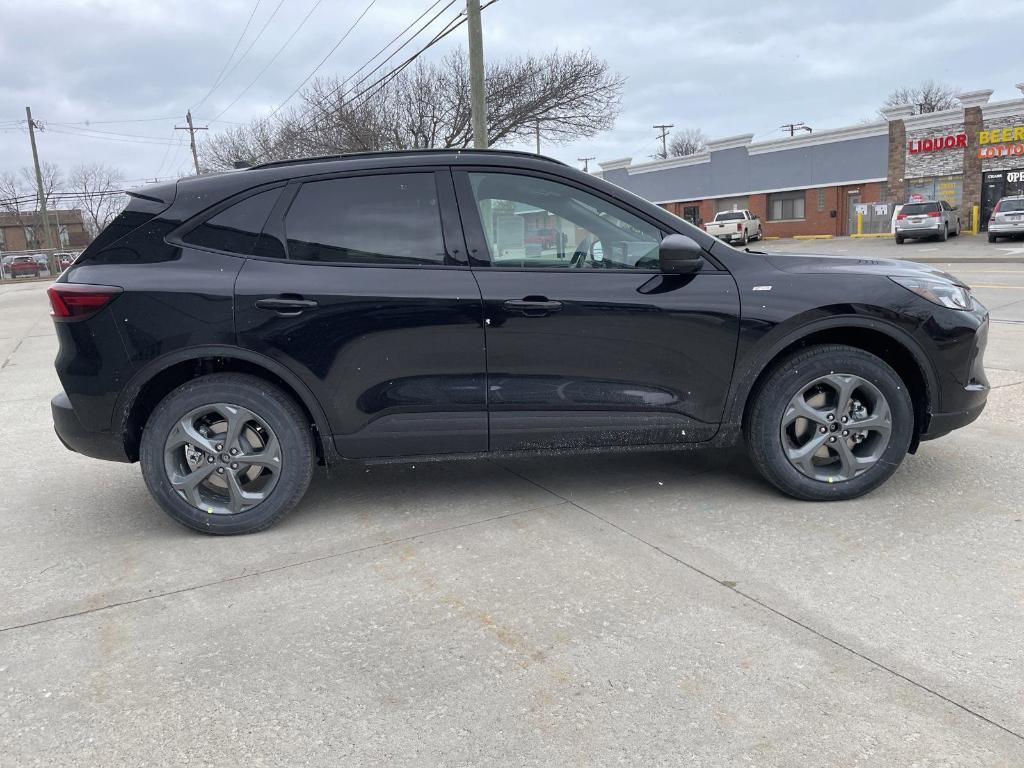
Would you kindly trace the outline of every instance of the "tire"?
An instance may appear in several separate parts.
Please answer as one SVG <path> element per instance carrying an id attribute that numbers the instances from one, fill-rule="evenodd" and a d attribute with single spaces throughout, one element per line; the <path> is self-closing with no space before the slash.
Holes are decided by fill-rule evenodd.
<path id="1" fill-rule="evenodd" d="M 905 238 L 901 236 L 897 235 L 896 237 L 895 235 L 895 243 L 898 245 L 903 245 L 905 241 Z"/>
<path id="2" fill-rule="evenodd" d="M 843 345 L 817 345 L 799 351 L 778 362 L 752 394 L 744 427 L 748 451 L 753 462 L 764 478 L 785 494 L 801 500 L 824 501 L 852 499 L 868 493 L 881 485 L 894 473 L 907 453 L 914 431 L 914 411 L 906 386 L 897 373 L 881 359 L 860 349 Z M 785 441 L 790 439 L 784 426 L 796 396 L 819 379 L 835 376 L 862 381 L 864 387 L 854 390 L 852 399 L 865 398 L 866 390 L 871 389 L 883 398 L 891 418 L 891 429 L 886 443 L 881 432 L 871 432 L 863 443 L 854 444 L 849 455 L 863 447 L 878 454 L 873 463 L 862 470 L 856 469 L 849 479 L 830 477 L 811 477 L 787 458 Z M 849 426 L 854 433 L 856 420 L 839 426 L 839 432 L 821 435 L 821 440 L 834 437 L 842 441 L 843 429 Z M 815 471 L 825 476 L 841 470 L 831 463 L 814 466 Z M 830 461 L 839 461 L 839 452 L 824 443 Z M 817 438 L 820 427 L 815 426 L 808 432 Z M 835 422 L 821 421 L 830 430 Z M 807 461 L 815 461 L 816 452 Z M 856 433 L 847 443 L 857 439 Z"/>
<path id="3" fill-rule="evenodd" d="M 763 232 L 761 228 L 759 226 L 756 236 L 756 240 L 759 242 L 763 242 Z"/>
<path id="4" fill-rule="evenodd" d="M 992 243 L 996 243 L 998 239 L 995 234 L 989 233 L 988 234 L 987 239 L 990 244 Z"/>
<path id="5" fill-rule="evenodd" d="M 939 237 L 940 242 L 945 242 L 948 240 L 949 234 L 948 224 L 943 224 L 943 228 L 941 234 L 937 237 Z"/>
<path id="6" fill-rule="evenodd" d="M 169 394 L 158 404 L 148 420 L 142 434 L 140 460 L 143 477 L 153 497 L 173 520 L 202 533 L 227 535 L 253 533 L 266 529 L 286 515 L 300 500 L 310 484 L 315 453 L 309 422 L 295 402 L 277 387 L 257 377 L 243 374 L 219 373 L 193 379 Z M 226 409 L 240 415 L 246 437 L 234 441 L 242 453 L 233 459 L 228 452 L 232 446 L 216 442 L 216 433 L 207 439 L 208 450 L 199 454 L 198 466 L 181 462 L 190 454 L 187 446 L 172 450 L 168 446 L 185 434 L 195 434 L 194 450 L 208 434 L 198 434 L 194 418 L 215 419 L 211 416 L 193 417 L 197 413 L 224 413 Z M 172 486 L 172 470 L 181 479 L 189 472 L 205 469 L 204 456 L 210 468 L 191 501 Z M 246 453 L 261 457 L 264 464 L 274 469 L 251 466 L 244 459 Z M 227 429 L 227 415 L 224 422 L 209 424 L 212 430 Z M 188 420 L 194 432 L 185 433 L 179 425 Z M 248 502 L 261 495 L 266 497 L 248 506 Z M 230 474 L 242 479 L 229 483 Z M 258 443 L 264 452 L 251 450 Z M 223 490 L 210 485 L 221 482 Z M 232 474 L 231 467 L 244 467 Z M 217 477 L 213 469 L 225 471 Z M 205 509 L 201 508 L 192 501 L 199 501 Z M 237 459 L 241 464 L 230 464 Z"/>
<path id="7" fill-rule="evenodd" d="M 740 242 L 740 246 L 747 246 L 749 242 L 749 237 L 748 235 L 745 231 Z"/>

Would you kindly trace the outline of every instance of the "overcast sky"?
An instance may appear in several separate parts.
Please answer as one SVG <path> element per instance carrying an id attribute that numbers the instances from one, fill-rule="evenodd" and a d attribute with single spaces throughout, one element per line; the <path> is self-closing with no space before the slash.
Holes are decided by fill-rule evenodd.
<path id="1" fill-rule="evenodd" d="M 819 129 L 849 125 L 871 117 L 891 89 L 932 77 L 968 90 L 993 88 L 995 101 L 1021 96 L 1013 84 L 1024 79 L 1018 53 L 1024 0 L 985 4 L 972 0 L 931 0 L 925 3 L 859 2 L 695 2 L 691 0 L 501 0 L 483 13 L 486 57 L 590 48 L 627 78 L 622 113 L 613 131 L 569 146 L 545 146 L 545 152 L 573 163 L 580 156 L 645 159 L 658 148 L 652 124 L 664 122 L 699 128 L 713 138 L 753 132 L 757 141 L 778 136 L 781 123 L 803 121 Z M 255 5 L 255 0 L 2 0 L 0 18 L 0 172 L 31 164 L 30 146 L 23 122 L 26 104 L 47 129 L 38 137 L 41 157 L 65 168 L 97 160 L 117 167 L 128 181 L 187 173 L 190 161 L 185 133 L 173 129 L 210 89 Z M 321 0 L 307 23 L 268 68 L 267 64 L 317 0 L 261 0 L 236 60 L 281 2 L 278 12 L 237 67 L 194 112 L 198 123 L 216 131 L 271 111 L 311 72 L 370 0 Z M 378 0 L 322 68 L 323 73 L 348 75 L 431 4 L 428 0 Z M 464 27 L 426 55 L 438 56 L 466 39 Z"/>

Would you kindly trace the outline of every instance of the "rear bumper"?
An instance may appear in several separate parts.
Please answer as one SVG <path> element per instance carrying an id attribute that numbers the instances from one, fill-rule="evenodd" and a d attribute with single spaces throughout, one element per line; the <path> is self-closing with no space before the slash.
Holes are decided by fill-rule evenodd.
<path id="1" fill-rule="evenodd" d="M 990 223 L 988 227 L 988 232 L 992 234 L 1008 236 L 1015 235 L 1024 236 L 1024 224 L 994 224 Z"/>
<path id="2" fill-rule="evenodd" d="M 902 237 L 911 238 L 936 237 L 940 235 L 942 228 L 941 226 L 936 226 L 932 227 L 912 228 L 896 228 L 895 234 Z"/>
<path id="3" fill-rule="evenodd" d="M 125 452 L 123 439 L 108 432 L 97 432 L 86 430 L 82 425 L 67 395 L 62 391 L 51 399 L 51 408 L 55 431 L 62 444 L 71 451 L 94 458 L 128 463 L 130 459 Z"/>

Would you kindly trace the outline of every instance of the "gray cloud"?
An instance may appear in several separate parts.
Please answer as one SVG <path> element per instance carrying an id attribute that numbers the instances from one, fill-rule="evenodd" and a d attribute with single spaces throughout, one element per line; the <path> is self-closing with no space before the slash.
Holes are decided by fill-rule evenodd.
<path id="1" fill-rule="evenodd" d="M 559 49 L 590 47 L 628 78 L 622 115 L 615 129 L 592 140 L 544 150 L 569 162 L 580 156 L 644 158 L 656 149 L 654 122 L 700 127 L 712 138 L 751 131 L 760 139 L 779 135 L 779 124 L 802 120 L 820 129 L 847 125 L 874 116 L 879 103 L 892 88 L 931 77 L 968 89 L 996 88 L 995 99 L 1017 97 L 1013 84 L 1023 78 L 1014 69 L 1017 29 L 996 19 L 1019 19 L 1024 0 L 1002 3 L 989 21 L 978 20 L 978 5 L 970 0 L 937 0 L 923 5 L 883 2 L 787 2 L 739 4 L 721 2 L 501 0 L 484 13 L 486 54 L 497 57 Z M 254 0 L 6 0 L 0 36 L 0 170 L 14 169 L 31 161 L 25 128 L 8 122 L 23 119 L 26 103 L 49 128 L 39 138 L 42 157 L 67 168 L 77 163 L 98 161 L 115 165 L 130 180 L 187 172 L 190 163 L 185 134 L 172 129 L 211 86 L 253 7 Z M 268 113 L 301 81 L 366 5 L 365 0 L 323 0 L 305 27 L 262 78 L 221 119 L 238 122 Z M 380 0 L 324 67 L 324 73 L 350 73 L 430 4 L 427 0 Z M 315 0 L 285 0 L 275 19 L 243 62 L 198 111 L 200 120 L 212 119 L 253 79 L 310 8 Z M 252 38 L 279 0 L 262 0 L 247 37 Z M 439 56 L 464 40 L 464 27 L 431 52 Z M 165 118 L 124 124 L 98 121 Z M 224 129 L 228 122 L 210 124 L 211 130 Z"/>

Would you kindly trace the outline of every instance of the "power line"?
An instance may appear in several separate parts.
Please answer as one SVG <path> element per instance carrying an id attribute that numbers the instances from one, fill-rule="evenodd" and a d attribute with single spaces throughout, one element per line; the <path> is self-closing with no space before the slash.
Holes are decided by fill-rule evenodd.
<path id="1" fill-rule="evenodd" d="M 316 0 L 309 10 L 294 30 L 267 63 L 254 78 L 215 118 L 218 119 L 229 110 L 241 99 L 272 65 L 301 29 L 312 14 L 323 0 Z M 371 0 L 370 4 L 356 21 L 356 24 L 362 17 L 377 0 Z"/>
<path id="2" fill-rule="evenodd" d="M 155 140 L 160 140 L 160 137 L 150 135 L 136 134 L 132 134 L 81 127 L 76 127 L 53 123 L 45 123 L 45 128 L 52 129 L 52 126 L 59 126 L 62 131 L 83 132 L 89 134 L 97 134 L 114 136 L 119 137 Z"/>
<path id="3" fill-rule="evenodd" d="M 355 95 L 349 100 L 354 101 L 359 99 L 376 88 L 381 90 L 422 54 L 467 22 L 464 12 L 454 18 L 429 42 L 415 53 L 389 72 Z M 481 6 L 481 11 L 493 4 L 498 0 L 492 0 Z"/>
<path id="4" fill-rule="evenodd" d="M 280 105 L 274 109 L 270 116 L 271 117 L 277 113 L 313 76 L 320 68 L 335 52 L 348 37 L 353 30 L 372 7 L 377 0 L 371 0 L 364 10 L 355 20 L 337 42 L 331 49 L 293 91 L 284 100 Z M 318 0 L 314 8 L 321 2 Z"/>
<path id="5" fill-rule="evenodd" d="M 337 98 L 344 99 L 376 72 L 382 68 L 400 51 L 414 40 L 457 1 L 451 0 L 437 13 L 407 40 L 374 68 L 353 84 L 349 84 L 349 80 L 357 74 L 402 36 L 432 10 L 442 0 L 438 0 L 379 51 L 358 69 L 347 79 L 338 84 L 330 93 L 318 100 L 317 106 L 322 106 L 331 99 Z M 300 122 L 314 110 L 315 106 L 310 106 L 297 117 Z M 340 92 L 344 89 L 344 93 Z"/>
<path id="6" fill-rule="evenodd" d="M 237 69 L 244 60 L 255 44 L 261 37 L 284 3 L 284 0 L 279 1 L 256 35 L 238 59 L 226 74 L 221 78 L 221 83 L 226 82 Z"/>
<path id="7" fill-rule="evenodd" d="M 252 10 L 229 56 L 206 93 L 198 103 L 194 105 L 191 109 L 198 109 L 220 84 L 221 78 L 234 57 L 262 1 L 263 0 L 256 0 Z"/>
<path id="8" fill-rule="evenodd" d="M 393 38 L 383 47 L 355 71 L 343 82 L 347 83 L 354 78 L 364 69 L 399 39 L 403 36 L 438 5 L 444 0 L 435 0 L 430 6 Z M 382 67 L 402 49 L 412 41 L 423 30 L 421 30 L 393 52 L 373 70 L 364 77 L 364 80 Z M 431 21 L 435 19 L 455 2 L 455 0 L 450 0 L 441 11 Z"/>
<path id="9" fill-rule="evenodd" d="M 456 30 L 467 21 L 464 13 L 460 13 L 450 21 L 425 45 L 392 70 L 381 77 L 352 97 L 351 101 L 357 100 L 376 88 L 381 89 L 410 64 L 429 49 Z M 423 27 L 417 34 L 421 32 L 453 3 L 449 3 L 445 8 Z M 481 6 L 481 11 L 492 5 L 499 0 L 490 0 Z M 300 125 L 300 129 L 310 129 L 315 121 L 315 119 L 304 125 Z M 299 117 L 299 121 L 314 108 L 311 107 Z M 262 159 L 266 152 L 252 159 L 257 162 Z M 342 107 L 333 110 L 332 114 L 336 114 Z M 346 97 L 343 93 L 342 98 Z M 415 39 L 415 35 L 411 39 Z"/>
<path id="10" fill-rule="evenodd" d="M 45 130 L 49 133 L 80 138 L 86 138 L 118 142 L 126 144 L 146 144 L 150 145 L 163 146 L 167 145 L 168 140 L 158 138 L 146 139 L 140 139 L 110 136 L 98 134 L 80 133 L 52 127 Z"/>

